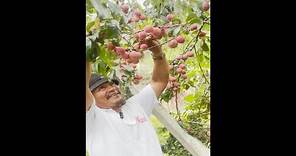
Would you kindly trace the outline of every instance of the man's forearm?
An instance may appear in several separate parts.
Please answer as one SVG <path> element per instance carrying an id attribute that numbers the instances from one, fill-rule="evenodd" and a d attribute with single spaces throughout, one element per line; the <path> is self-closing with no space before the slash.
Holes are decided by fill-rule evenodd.
<path id="1" fill-rule="evenodd" d="M 89 86 L 89 83 L 91 75 L 92 70 L 91 69 L 91 63 L 90 62 L 86 62 L 86 88 L 90 87 Z"/>
<path id="2" fill-rule="evenodd" d="M 153 58 L 154 62 L 151 85 L 157 97 L 159 97 L 163 91 L 166 87 L 168 82 L 169 74 L 169 68 L 168 63 L 161 48 L 161 46 L 157 40 L 153 40 L 152 38 L 146 38 L 145 42 L 144 43 L 148 45 L 149 48 L 152 53 Z"/>
<path id="3" fill-rule="evenodd" d="M 93 102 L 93 99 L 92 94 L 89 87 L 89 83 L 91 75 L 91 70 L 92 72 L 91 68 L 91 64 L 90 62 L 86 62 L 86 111 L 88 111 L 90 107 Z"/>
<path id="4" fill-rule="evenodd" d="M 152 76 L 152 82 L 156 82 L 156 83 L 160 84 L 160 86 L 163 90 L 166 86 L 168 81 L 169 75 L 169 68 L 168 63 L 162 50 L 161 46 L 158 41 L 152 40 L 151 39 L 147 41 L 149 47 L 153 47 L 149 50 L 151 50 L 154 62 L 154 66 Z"/>

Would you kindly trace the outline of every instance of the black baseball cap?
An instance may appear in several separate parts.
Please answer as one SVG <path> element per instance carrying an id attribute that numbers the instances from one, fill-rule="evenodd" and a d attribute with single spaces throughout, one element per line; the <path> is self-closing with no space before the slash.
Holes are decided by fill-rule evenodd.
<path id="1" fill-rule="evenodd" d="M 104 83 L 108 82 L 112 82 L 116 84 L 117 85 L 119 85 L 119 81 L 115 79 L 113 79 L 109 80 L 102 76 L 97 74 L 92 74 L 90 80 L 89 87 L 91 91 L 95 91 L 93 90 L 95 89 Z"/>

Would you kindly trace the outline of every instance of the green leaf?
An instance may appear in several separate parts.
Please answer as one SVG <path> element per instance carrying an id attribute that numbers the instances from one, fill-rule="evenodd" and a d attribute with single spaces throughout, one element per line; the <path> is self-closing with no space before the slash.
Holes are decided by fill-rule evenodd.
<path id="1" fill-rule="evenodd" d="M 197 57 L 198 62 L 203 62 L 204 57 L 203 56 L 202 54 L 199 54 Z"/>
<path id="2" fill-rule="evenodd" d="M 86 27 L 87 32 L 90 32 L 91 27 L 94 26 L 95 22 L 96 21 L 91 21 L 93 22 L 89 22 Z"/>
<path id="3" fill-rule="evenodd" d="M 170 27 L 169 29 L 168 27 L 168 32 L 167 33 L 169 37 L 173 36 L 174 30 L 174 28 Z"/>
<path id="4" fill-rule="evenodd" d="M 200 18 L 198 18 L 196 14 L 192 13 L 191 13 L 187 16 L 186 21 L 187 23 L 191 24 L 196 23 L 200 23 L 201 22 Z"/>
<path id="5" fill-rule="evenodd" d="M 210 25 L 208 24 L 204 24 L 203 28 L 201 29 L 208 31 L 210 30 Z"/>
<path id="6" fill-rule="evenodd" d="M 124 15 L 119 6 L 110 1 L 107 2 L 108 8 L 112 11 L 110 12 L 118 16 L 124 16 Z"/>
<path id="7" fill-rule="evenodd" d="M 97 72 L 104 76 L 105 77 L 107 77 L 108 73 L 107 75 L 108 70 L 107 65 L 101 60 L 100 59 L 97 63 Z"/>
<path id="8" fill-rule="evenodd" d="M 116 38 L 118 37 L 120 33 L 116 25 L 115 25 L 111 23 L 107 23 L 102 29 L 100 32 L 101 39 L 111 39 Z"/>
<path id="9" fill-rule="evenodd" d="M 195 76 L 196 74 L 196 69 L 192 70 L 189 70 L 187 74 L 187 75 L 189 79 Z"/>
<path id="10" fill-rule="evenodd" d="M 195 87 L 196 85 L 195 86 L 194 81 L 189 81 L 188 83 L 191 87 Z M 195 81 L 197 81 L 196 79 Z"/>
<path id="11" fill-rule="evenodd" d="M 180 32 L 181 28 L 181 26 L 178 26 L 174 29 L 173 34 L 173 36 L 179 35 L 177 34 Z"/>
<path id="12" fill-rule="evenodd" d="M 191 87 L 190 86 L 188 83 L 183 83 L 185 84 L 183 86 L 185 90 L 187 90 Z"/>
<path id="13" fill-rule="evenodd" d="M 165 101 L 166 102 L 168 102 L 173 96 L 173 92 L 171 90 L 167 90 L 162 94 L 161 95 L 161 99 Z"/>
<path id="14" fill-rule="evenodd" d="M 100 46 L 99 49 L 100 49 L 100 53 L 99 54 L 100 58 L 106 65 L 111 66 L 112 66 L 111 56 L 110 56 L 108 51 L 106 51 L 106 49 L 104 47 Z"/>
<path id="15" fill-rule="evenodd" d="M 86 59 L 91 62 L 94 62 L 98 56 L 99 52 L 100 54 L 99 49 L 97 43 L 88 39 L 86 41 Z"/>
<path id="16" fill-rule="evenodd" d="M 162 0 L 151 0 L 150 3 L 151 5 L 152 3 L 153 8 L 156 9 L 157 13 L 158 12 L 162 11 L 160 10 L 161 8 Z"/>
<path id="17" fill-rule="evenodd" d="M 179 18 L 175 17 L 172 19 L 172 23 L 175 24 L 181 24 L 182 22 Z"/>
<path id="18" fill-rule="evenodd" d="M 95 11 L 95 7 L 94 9 L 93 6 L 91 2 L 91 0 L 87 0 L 86 3 L 86 11 L 89 13 L 95 13 L 96 9 Z"/>
<path id="19" fill-rule="evenodd" d="M 132 75 L 132 71 L 128 70 L 124 70 L 124 74 L 127 75 L 131 76 Z"/>
<path id="20" fill-rule="evenodd" d="M 201 14 L 201 10 L 202 2 L 203 1 L 199 0 L 195 3 L 191 3 L 192 8 L 194 12 L 196 12 L 199 17 Z"/>
<path id="21" fill-rule="evenodd" d="M 184 98 L 185 101 L 191 103 L 195 100 L 195 96 L 192 94 L 189 95 L 185 97 Z"/>
<path id="22" fill-rule="evenodd" d="M 205 41 L 202 45 L 202 49 L 205 51 L 209 51 L 209 48 L 206 42 Z"/>
<path id="23" fill-rule="evenodd" d="M 98 37 L 99 39 L 99 33 L 95 32 L 93 32 L 95 33 L 87 37 L 89 39 L 92 41 L 95 41 Z"/>
<path id="24" fill-rule="evenodd" d="M 120 23 L 116 20 L 111 20 L 111 24 L 117 28 L 118 30 L 117 31 L 121 30 L 120 29 Z"/>
<path id="25" fill-rule="evenodd" d="M 91 0 L 92 3 L 97 12 L 99 17 L 102 19 L 111 18 L 112 16 L 111 17 L 111 12 L 107 9 L 106 5 L 102 4 L 103 3 L 99 0 Z"/>

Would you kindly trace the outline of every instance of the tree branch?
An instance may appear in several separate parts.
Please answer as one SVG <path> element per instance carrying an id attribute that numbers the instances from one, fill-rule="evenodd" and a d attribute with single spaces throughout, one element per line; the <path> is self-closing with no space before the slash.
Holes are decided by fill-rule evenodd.
<path id="1" fill-rule="evenodd" d="M 195 43 L 194 44 L 191 48 L 190 50 L 194 49 L 192 48 L 195 47 L 195 46 L 198 40 L 198 38 L 205 23 L 205 21 L 208 19 L 205 19 L 202 23 L 201 27 L 199 29 L 197 34 L 195 38 Z"/>
<path id="2" fill-rule="evenodd" d="M 175 93 L 175 105 L 177 113 L 178 118 L 179 119 L 177 120 L 182 122 L 181 115 L 180 117 L 180 112 L 178 106 L 178 101 L 176 100 L 178 100 L 177 96 L 178 98 L 177 94 L 178 90 L 176 90 Z"/>
<path id="3" fill-rule="evenodd" d="M 206 77 L 202 68 L 199 61 L 197 61 L 200 69 L 205 80 L 209 85 L 209 82 Z M 194 50 L 197 57 L 198 54 L 195 47 L 194 48 Z"/>

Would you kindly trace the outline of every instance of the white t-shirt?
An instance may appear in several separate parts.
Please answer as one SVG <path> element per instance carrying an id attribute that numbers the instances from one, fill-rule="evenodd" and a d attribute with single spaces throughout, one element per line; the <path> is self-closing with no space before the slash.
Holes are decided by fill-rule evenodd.
<path id="1" fill-rule="evenodd" d="M 90 156 L 163 156 L 158 138 L 154 129 L 149 121 L 149 117 L 152 113 L 153 109 L 158 103 L 155 93 L 150 84 L 141 91 L 127 100 L 125 105 L 122 106 L 122 110 L 124 117 L 122 120 L 119 115 L 120 114 L 110 109 L 101 109 L 95 105 L 95 103 L 91 106 L 90 110 L 86 114 L 86 150 L 89 152 Z"/>

